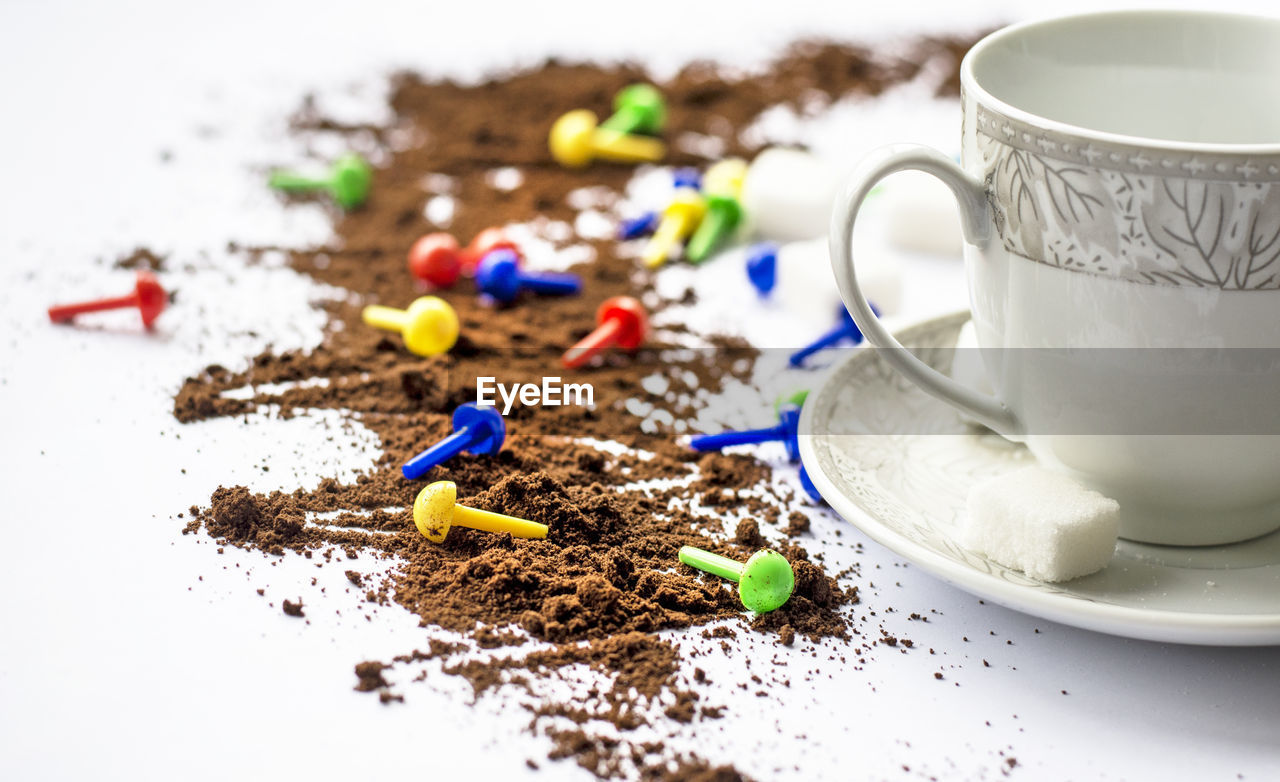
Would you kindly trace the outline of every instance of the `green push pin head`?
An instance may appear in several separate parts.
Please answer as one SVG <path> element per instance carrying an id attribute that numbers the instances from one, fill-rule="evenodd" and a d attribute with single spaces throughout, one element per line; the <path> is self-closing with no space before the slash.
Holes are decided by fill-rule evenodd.
<path id="1" fill-rule="evenodd" d="M 779 608 L 787 602 L 794 589 L 795 581 L 793 569 L 787 560 L 781 555 L 771 550 L 760 550 L 751 556 L 744 565 L 739 585 L 739 596 L 744 606 L 758 613 L 770 612 Z"/>
<path id="2" fill-rule="evenodd" d="M 651 135 L 659 135 L 665 127 L 667 108 L 662 94 L 652 85 L 640 83 L 627 86 L 616 94 L 613 102 L 614 114 L 602 123 L 600 127 L 625 133 L 635 133 Z"/>
<path id="3" fill-rule="evenodd" d="M 809 393 L 809 389 L 800 389 L 787 393 L 781 394 L 775 399 L 774 408 L 774 412 L 778 413 L 783 406 L 793 406 L 802 409 Z"/>
<path id="4" fill-rule="evenodd" d="M 339 206 L 348 210 L 361 206 L 367 200 L 372 182 L 372 168 L 359 154 L 348 153 L 341 156 L 332 163 L 328 177 L 316 178 L 283 171 L 272 172 L 268 186 L 289 193 L 303 193 L 323 190 L 328 192 Z"/>
<path id="5" fill-rule="evenodd" d="M 341 156 L 332 165 L 330 191 L 337 203 L 344 209 L 352 209 L 360 206 L 367 200 L 372 182 L 372 168 L 359 154 L 349 153 Z"/>
<path id="6" fill-rule="evenodd" d="M 758 613 L 766 613 L 778 609 L 788 601 L 794 589 L 795 581 L 793 569 L 787 560 L 776 552 L 763 549 L 754 553 L 744 564 L 691 546 L 684 546 L 679 550 L 678 557 L 681 562 L 694 568 L 715 574 L 738 583 L 739 596 L 744 607 Z"/>

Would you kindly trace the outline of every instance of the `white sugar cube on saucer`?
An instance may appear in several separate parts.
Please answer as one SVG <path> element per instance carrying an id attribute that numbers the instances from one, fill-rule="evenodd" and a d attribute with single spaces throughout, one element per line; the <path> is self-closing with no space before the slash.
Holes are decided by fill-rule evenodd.
<path id="1" fill-rule="evenodd" d="M 1109 563 L 1114 552 L 1119 526 L 1119 504 L 1061 474 L 1033 465 L 986 480 L 974 486 L 968 496 L 968 513 L 960 531 L 963 545 L 1008 567 L 1019 570 L 1036 579 L 1052 582 L 1069 580 L 1098 571 Z"/>

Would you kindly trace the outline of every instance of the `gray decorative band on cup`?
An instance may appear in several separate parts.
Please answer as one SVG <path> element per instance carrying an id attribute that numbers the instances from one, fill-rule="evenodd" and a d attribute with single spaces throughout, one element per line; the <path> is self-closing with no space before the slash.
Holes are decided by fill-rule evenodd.
<path id="1" fill-rule="evenodd" d="M 1049 266 L 1151 285 L 1246 290 L 1280 290 L 1280 157 L 1248 155 L 1206 155 L 1103 143 L 1018 122 L 980 105 L 976 108 L 976 141 L 997 232 L 1006 250 Z"/>

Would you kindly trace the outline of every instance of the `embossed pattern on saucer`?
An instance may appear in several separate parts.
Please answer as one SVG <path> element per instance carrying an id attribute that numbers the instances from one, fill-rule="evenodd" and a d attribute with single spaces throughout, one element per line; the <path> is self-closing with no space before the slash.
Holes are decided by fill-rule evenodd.
<path id="1" fill-rule="evenodd" d="M 1016 610 L 1085 629 L 1141 639 L 1211 645 L 1280 645 L 1280 532 L 1232 546 L 1190 549 L 1154 546 L 1121 541 L 1111 565 L 1099 573 L 1057 585 L 1036 581 L 961 547 L 955 539 L 970 485 L 983 479 L 1029 463 L 1034 459 L 1025 448 L 965 422 L 951 407 L 926 395 L 891 369 L 873 349 L 851 353 L 806 400 L 800 427 L 802 459 L 815 485 L 838 513 L 860 530 L 905 559 L 970 592 Z M 969 318 L 967 311 L 931 320 L 903 330 L 897 337 L 919 357 L 941 371 L 949 370 L 959 329 Z"/>

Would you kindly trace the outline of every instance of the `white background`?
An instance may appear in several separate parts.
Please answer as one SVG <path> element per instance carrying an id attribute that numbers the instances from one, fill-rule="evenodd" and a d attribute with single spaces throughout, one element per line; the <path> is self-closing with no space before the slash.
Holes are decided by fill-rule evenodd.
<path id="1" fill-rule="evenodd" d="M 231 550 L 220 556 L 205 539 L 181 535 L 177 513 L 224 483 L 287 489 L 330 475 L 351 476 L 377 452 L 375 437 L 342 433 L 337 415 L 179 426 L 170 417 L 171 397 L 183 377 L 215 361 L 234 366 L 269 344 L 282 349 L 318 342 L 321 322 L 307 300 L 331 294 L 273 262 L 246 269 L 225 243 L 305 245 L 329 236 L 322 210 L 282 207 L 260 184 L 265 166 L 302 159 L 300 144 L 285 133 L 285 117 L 312 88 L 330 114 L 384 120 L 385 75 L 397 67 L 468 76 L 558 53 L 581 57 L 646 59 L 662 74 L 693 56 L 749 66 L 796 37 L 817 34 L 872 42 L 912 31 L 970 30 L 1048 10 L 1031 3 L 782 4 L 744 13 L 742 3 L 359 3 L 73 4 L 8 0 L 0 9 L 0 474 L 0 779 L 278 779 L 520 777 L 526 758 L 543 759 L 548 742 L 520 731 L 528 718 L 503 695 L 472 703 L 465 683 L 442 675 L 399 686 L 408 702 L 388 708 L 353 690 L 352 663 L 394 655 L 424 644 L 415 618 L 394 607 L 367 613 L 337 568 Z M 699 660 L 717 683 L 711 701 L 730 706 L 725 720 L 682 732 L 671 743 L 763 778 L 1000 778 L 1004 752 L 1018 757 L 1014 779 L 1268 779 L 1280 768 L 1280 655 L 1273 649 L 1205 649 L 1128 641 L 1062 627 L 984 604 L 906 565 L 873 544 L 853 553 L 857 532 L 830 517 L 814 526 L 831 563 L 861 561 L 862 614 L 913 637 L 919 649 L 907 655 L 879 646 L 864 665 L 841 664 L 835 642 L 815 658 L 756 639 Z M 132 274 L 111 269 L 111 259 L 139 244 L 167 253 L 179 302 L 151 336 L 142 335 L 131 312 L 55 329 L 42 312 L 53 301 L 124 291 Z M 947 103 L 913 110 L 908 100 L 896 110 L 854 105 L 832 115 L 824 150 L 850 157 L 878 142 L 906 136 L 945 145 L 958 122 Z M 909 259 L 913 279 L 906 315 L 921 316 L 963 305 L 959 262 Z M 776 658 L 793 685 L 764 700 L 735 689 L 749 660 L 757 673 Z M 281 615 L 279 600 L 302 596 L 310 624 Z M 543 765 L 546 776 L 586 778 L 573 764 Z M 931 610 L 930 623 L 906 622 L 904 613 Z M 1271 4 L 1231 2 L 1212 6 L 1268 9 Z"/>

